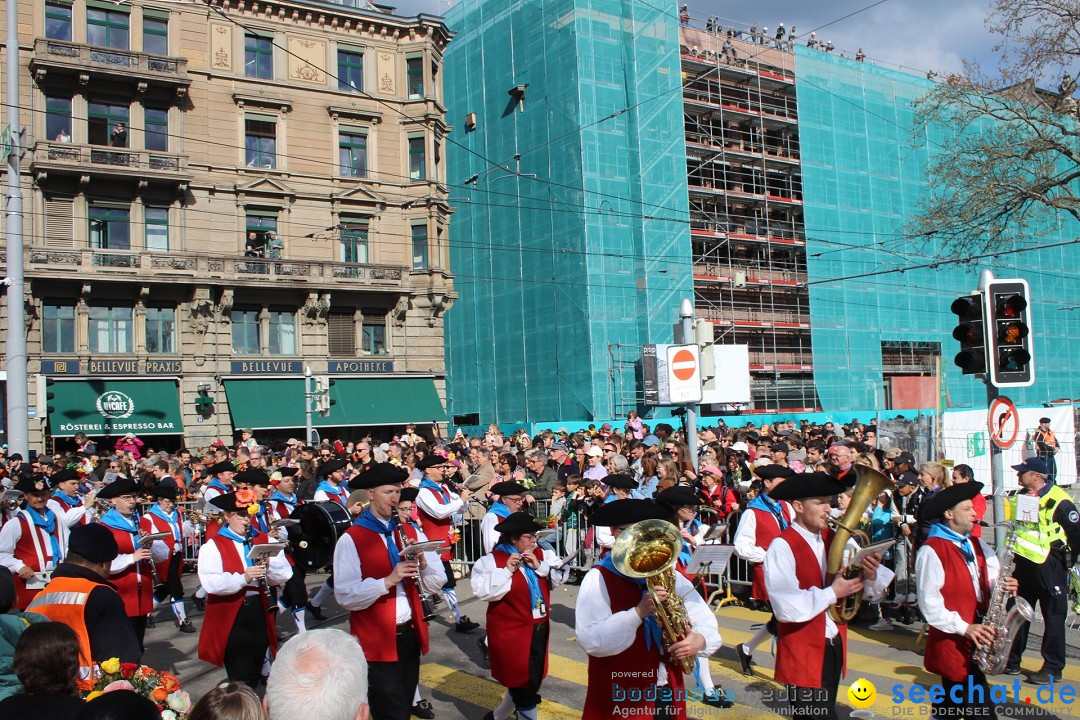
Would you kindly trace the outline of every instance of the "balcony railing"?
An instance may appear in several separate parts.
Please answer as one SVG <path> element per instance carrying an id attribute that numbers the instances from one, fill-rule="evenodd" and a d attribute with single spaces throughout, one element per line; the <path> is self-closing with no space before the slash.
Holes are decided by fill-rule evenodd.
<path id="1" fill-rule="evenodd" d="M 28 273 L 41 272 L 52 278 L 61 276 L 65 271 L 73 274 L 98 273 L 104 276 L 117 274 L 147 276 L 154 278 L 197 277 L 204 281 L 298 284 L 354 284 L 394 287 L 400 287 L 409 273 L 400 266 L 346 263 L 308 260 L 274 260 L 234 256 L 214 256 L 160 252 L 142 252 L 134 250 L 74 249 L 34 246 L 28 249 Z"/>
<path id="2" fill-rule="evenodd" d="M 31 166 L 33 172 L 50 171 L 83 173 L 88 169 L 96 169 L 102 172 L 165 179 L 187 180 L 187 156 L 175 153 L 84 145 L 78 145 L 70 143 L 41 141 L 34 144 Z"/>
<path id="3" fill-rule="evenodd" d="M 161 56 L 127 50 L 104 48 L 84 44 L 41 38 L 35 39 L 34 52 L 30 65 L 31 70 L 40 82 L 52 72 L 78 76 L 81 82 L 88 82 L 92 75 L 122 76 L 139 83 L 149 83 L 174 87 L 178 93 L 183 94 L 191 83 L 187 70 L 187 60 L 182 57 Z"/>

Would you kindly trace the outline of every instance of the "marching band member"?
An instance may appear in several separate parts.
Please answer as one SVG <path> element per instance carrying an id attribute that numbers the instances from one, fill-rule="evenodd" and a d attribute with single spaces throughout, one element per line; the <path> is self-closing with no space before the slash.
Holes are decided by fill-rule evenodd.
<path id="1" fill-rule="evenodd" d="M 102 516 L 99 522 L 109 528 L 117 542 L 119 555 L 111 563 L 109 580 L 113 583 L 124 600 L 126 609 L 141 646 L 143 645 L 148 615 L 154 609 L 153 594 L 152 563 L 164 563 L 170 555 L 169 546 L 159 540 L 154 542 L 150 548 L 139 548 L 139 524 L 134 514 L 140 489 L 133 480 L 119 479 L 102 488 L 97 498 L 111 501 L 112 508 Z"/>
<path id="2" fill-rule="evenodd" d="M 255 562 L 247 556 L 251 546 L 271 541 L 264 535 L 258 536 L 251 533 L 250 508 L 254 501 L 254 495 L 250 490 L 216 496 L 212 502 L 224 514 L 225 526 L 202 546 L 198 561 L 199 580 L 208 593 L 207 607 L 199 638 L 198 657 L 208 663 L 225 668 L 229 680 L 244 683 L 253 688 L 257 687 L 268 650 L 272 658 L 277 648 L 274 616 L 270 610 L 268 585 L 282 585 L 291 576 L 291 569 L 283 553 L 279 553 L 264 564 Z"/>
<path id="3" fill-rule="evenodd" d="M 48 502 L 48 506 L 66 527 L 71 528 L 77 525 L 85 524 L 89 521 L 88 512 L 95 500 L 95 493 L 91 492 L 80 497 L 79 488 L 82 477 L 77 469 L 69 467 L 53 474 L 49 479 L 54 492 Z"/>
<path id="4" fill-rule="evenodd" d="M 174 539 L 165 545 L 172 548 L 168 558 L 155 566 L 159 584 L 154 590 L 154 603 L 162 603 L 167 596 L 172 598 L 171 607 L 176 619 L 179 631 L 183 633 L 195 633 L 195 628 L 187 617 L 184 602 L 184 590 L 181 578 L 184 564 L 184 545 L 183 520 L 176 508 L 178 487 L 158 486 L 151 491 L 157 502 L 139 520 L 140 533 L 147 534 L 171 533 Z"/>
<path id="5" fill-rule="evenodd" d="M 549 578 L 550 566 L 537 542 L 537 532 L 544 528 L 525 512 L 515 512 L 498 524 L 499 541 L 492 552 L 481 557 L 474 566 L 470 582 L 474 595 L 488 603 L 486 626 L 488 632 L 492 677 L 507 689 L 499 706 L 485 715 L 485 720 L 506 720 L 515 712 L 517 720 L 536 720 L 540 686 L 547 672 L 550 625 L 549 615 L 551 582 Z"/>
<path id="6" fill-rule="evenodd" d="M 576 637 L 589 656 L 588 685 L 583 715 L 584 720 L 608 719 L 626 709 L 635 714 L 686 718 L 682 674 L 662 648 L 660 629 L 654 617 L 655 605 L 642 580 L 625 577 L 616 570 L 609 555 L 587 573 L 581 584 L 576 607 Z M 710 656 L 722 644 L 715 616 L 686 578 L 675 572 L 675 590 L 684 601 L 691 624 L 691 633 L 668 649 L 670 657 L 678 660 L 699 655 Z M 669 511 L 651 500 L 629 499 L 608 503 L 594 512 L 593 523 L 613 528 L 616 536 L 629 525 L 645 519 L 667 519 Z M 615 699 L 619 692 L 642 699 L 633 704 Z M 666 593 L 660 587 L 656 592 L 660 602 L 666 601 Z"/>
<path id="7" fill-rule="evenodd" d="M 432 540 L 438 540 L 444 543 L 441 557 L 446 583 L 441 590 L 454 617 L 456 632 L 470 632 L 480 626 L 461 613 L 456 596 L 456 583 L 450 563 L 453 556 L 453 516 L 464 511 L 465 504 L 472 494 L 467 488 L 462 488 L 459 495 L 443 483 L 448 467 L 452 467 L 447 459 L 435 454 L 426 457 L 417 464 L 417 469 L 424 473 L 416 503 L 427 535 Z"/>
<path id="8" fill-rule="evenodd" d="M 270 475 L 271 481 L 275 486 L 267 501 L 268 520 L 272 523 L 277 520 L 289 519 L 296 507 L 301 502 L 295 492 L 298 467 L 282 467 Z M 305 580 L 306 572 L 304 567 L 295 563 L 290 551 L 286 549 L 286 556 L 293 569 L 292 575 L 283 587 L 279 600 L 279 606 L 293 617 L 299 632 L 306 632 L 306 605 L 308 601 L 308 593 Z M 288 542 L 288 533 L 286 528 L 280 528 L 277 538 L 282 542 Z"/>
<path id="9" fill-rule="evenodd" d="M 973 653 L 980 646 L 994 642 L 995 629 L 977 622 L 985 611 L 999 572 L 998 558 L 992 549 L 979 538 L 969 537 L 976 519 L 972 499 L 982 491 L 982 483 L 969 482 L 955 485 L 940 491 L 923 505 L 922 511 L 927 519 L 937 519 L 916 556 L 916 574 L 919 606 L 929 627 L 924 658 L 925 670 L 941 675 L 945 696 L 934 704 L 934 716 L 939 717 L 995 718 L 995 712 L 985 674 L 973 659 Z M 1003 585 L 1014 596 L 1019 585 L 1014 577 Z M 973 691 L 969 696 L 969 686 L 980 688 L 977 703 Z M 960 701 L 952 697 L 952 689 L 959 686 Z"/>
<path id="10" fill-rule="evenodd" d="M 47 506 L 51 490 L 44 475 L 22 475 L 13 489 L 23 492 L 26 505 L 0 528 L 0 563 L 13 574 L 16 588 L 16 607 L 25 610 L 44 586 L 42 574 L 48 574 L 61 562 L 66 552 L 69 530 Z"/>
<path id="11" fill-rule="evenodd" d="M 317 473 L 322 478 L 314 495 L 313 502 L 323 502 L 332 501 L 338 503 L 348 510 L 350 515 L 357 516 L 361 510 L 359 502 L 350 507 L 348 502 L 349 494 L 348 488 L 344 483 L 344 469 L 347 465 L 347 461 L 341 458 L 335 458 L 326 461 L 319 466 Z M 320 621 L 325 619 L 320 608 L 327 598 L 334 594 L 335 577 L 331 570 L 330 576 L 323 583 L 305 607 L 306 611 Z"/>
<path id="12" fill-rule="evenodd" d="M 422 527 L 413 518 L 416 498 L 418 494 L 418 488 L 403 487 L 400 494 L 398 504 L 395 511 L 399 522 L 402 526 L 409 525 L 419 532 L 422 531 Z M 411 716 L 424 720 L 432 720 L 435 716 L 433 707 L 427 699 L 423 698 L 419 683 L 414 694 Z M 484 637 L 481 641 L 487 640 Z"/>
<path id="13" fill-rule="evenodd" d="M 630 475 L 622 474 L 609 474 L 603 478 L 602 482 L 608 489 L 603 501 L 605 504 L 629 498 L 631 492 L 637 488 L 638 484 Z M 609 554 L 615 539 L 612 528 L 598 525 L 595 530 L 595 542 L 601 549 L 601 559 Z"/>
<path id="14" fill-rule="evenodd" d="M 217 517 L 219 511 L 212 501 L 221 495 L 234 492 L 233 479 L 236 473 L 236 467 L 232 462 L 222 461 L 208 467 L 206 473 L 212 476 L 203 491 L 203 499 L 204 511 L 208 516 L 205 531 L 205 538 L 212 537 L 222 526 L 221 518 Z"/>
<path id="15" fill-rule="evenodd" d="M 376 463 L 350 481 L 350 489 L 366 489 L 370 503 L 352 526 L 338 541 L 334 551 L 335 595 L 338 603 L 350 613 L 350 632 L 359 640 L 368 661 L 370 706 L 373 716 L 383 720 L 408 720 L 419 679 L 420 656 L 428 650 L 428 628 L 421 605 L 420 584 L 427 592 L 437 592 L 445 581 L 443 566 L 433 551 L 402 561 L 400 554 L 405 545 L 427 540 L 424 534 L 409 525 L 400 525 L 395 510 L 407 473 L 387 463 Z"/>
<path id="16" fill-rule="evenodd" d="M 870 556 L 861 561 L 862 577 L 847 579 L 839 572 L 829 586 L 825 586 L 825 568 L 834 534 L 827 522 L 833 496 L 844 491 L 845 485 L 826 473 L 814 472 L 791 477 L 771 491 L 772 499 L 790 501 L 795 516 L 794 522 L 770 545 L 765 557 L 764 574 L 767 590 L 777 622 L 778 640 L 774 678 L 787 686 L 793 717 L 837 720 L 835 702 L 839 680 L 845 668 L 847 623 L 836 624 L 827 610 L 839 600 L 864 589 L 869 600 L 880 595 L 892 580 L 893 572 L 880 565 L 882 553 Z"/>
<path id="17" fill-rule="evenodd" d="M 491 486 L 489 492 L 500 499 L 494 501 L 482 519 L 480 524 L 483 546 L 485 554 L 491 553 L 500 540 L 500 533 L 495 527 L 505 520 L 512 514 L 521 510 L 525 502 L 524 497 L 529 491 L 525 486 L 515 481 L 504 481 Z"/>
<path id="18" fill-rule="evenodd" d="M 796 475 L 791 469 L 780 465 L 767 465 L 754 471 L 762 482 L 764 490 L 747 505 L 747 510 L 741 514 L 733 542 L 735 555 L 751 564 L 752 578 L 751 600 L 768 604 L 769 597 L 764 580 L 764 559 L 772 541 L 790 526 L 793 520 L 793 511 L 787 503 L 772 499 L 771 492 L 785 480 Z M 752 675 L 752 655 L 755 648 L 770 635 L 776 635 L 775 618 L 771 618 L 766 624 L 762 625 L 746 643 L 735 645 L 744 675 Z"/>

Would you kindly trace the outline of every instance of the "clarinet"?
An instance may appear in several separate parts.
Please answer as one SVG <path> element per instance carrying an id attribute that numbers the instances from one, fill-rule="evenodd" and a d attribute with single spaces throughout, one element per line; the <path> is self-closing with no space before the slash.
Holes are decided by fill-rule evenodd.
<path id="1" fill-rule="evenodd" d="M 268 613 L 276 613 L 278 609 L 277 603 L 271 596 L 268 577 L 265 576 L 257 581 L 265 603 Z M 255 533 L 253 527 L 249 524 L 245 538 L 250 545 L 254 546 Z M 258 559 L 258 564 L 268 571 L 269 561 L 269 556 L 264 556 Z"/>
<path id="2" fill-rule="evenodd" d="M 418 577 L 410 579 L 414 584 L 420 598 L 423 616 L 424 621 L 428 621 L 436 616 L 434 603 L 429 595 L 425 593 Z M 397 544 L 400 550 L 404 550 L 407 546 L 406 539 L 400 521 L 395 529 Z"/>

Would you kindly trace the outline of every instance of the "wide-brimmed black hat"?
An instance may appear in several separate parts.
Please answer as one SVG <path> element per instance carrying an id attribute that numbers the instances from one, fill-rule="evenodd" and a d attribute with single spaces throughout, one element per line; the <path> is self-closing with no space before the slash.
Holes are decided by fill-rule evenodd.
<path id="1" fill-rule="evenodd" d="M 601 482 L 611 487 L 632 490 L 637 488 L 638 484 L 631 476 L 623 474 L 611 474 L 601 479 Z"/>
<path id="2" fill-rule="evenodd" d="M 237 473 L 233 479 L 234 483 L 241 484 L 255 485 L 268 487 L 270 483 L 270 477 L 264 470 L 256 468 L 252 468 Z"/>
<path id="3" fill-rule="evenodd" d="M 347 466 L 347 460 L 340 458 L 335 458 L 321 464 L 318 468 L 317 473 L 319 477 L 328 477 L 331 473 L 342 470 Z"/>
<path id="4" fill-rule="evenodd" d="M 509 535 L 524 534 L 537 532 L 545 527 L 537 522 L 529 513 L 523 512 L 516 512 L 511 514 L 501 522 L 493 527 L 499 534 Z"/>
<path id="5" fill-rule="evenodd" d="M 489 492 L 494 495 L 502 496 L 523 495 L 528 492 L 528 488 L 521 484 L 515 481 L 504 481 L 493 485 L 489 488 Z"/>
<path id="6" fill-rule="evenodd" d="M 690 487 L 686 486 L 675 486 L 665 489 L 656 495 L 656 501 L 666 506 L 672 510 L 684 506 L 695 506 L 703 504 L 701 495 Z"/>
<path id="7" fill-rule="evenodd" d="M 420 470 L 426 470 L 432 467 L 443 465 L 449 462 L 443 457 L 436 454 L 432 454 L 425 457 L 416 464 L 416 468 Z"/>
<path id="8" fill-rule="evenodd" d="M 14 489 L 24 493 L 45 493 L 50 492 L 50 487 L 48 479 L 45 475 L 39 473 L 37 474 L 21 476 L 13 488 Z"/>
<path id="9" fill-rule="evenodd" d="M 78 472 L 75 468 L 64 468 L 50 476 L 49 481 L 52 486 L 54 486 L 62 482 L 73 480 L 79 480 L 80 476 Z"/>
<path id="10" fill-rule="evenodd" d="M 980 493 L 984 487 L 982 483 L 974 482 L 956 484 L 938 491 L 922 504 L 921 517 L 932 519 L 942 517 L 945 511 L 966 500 L 970 500 Z"/>
<path id="11" fill-rule="evenodd" d="M 399 502 L 403 501 L 414 502 L 418 496 L 419 488 L 407 487 L 401 490 Z"/>
<path id="12" fill-rule="evenodd" d="M 141 490 L 140 486 L 132 480 L 125 478 L 120 478 L 102 488 L 97 494 L 97 499 L 111 499 L 119 497 L 123 495 L 137 495 Z"/>
<path id="13" fill-rule="evenodd" d="M 372 463 L 362 472 L 349 481 L 348 486 L 350 490 L 370 489 L 387 485 L 400 485 L 408 479 L 408 473 L 400 468 L 390 463 Z"/>
<path id="14" fill-rule="evenodd" d="M 806 498 L 823 497 L 830 497 L 844 492 L 848 487 L 826 473 L 816 472 L 795 475 L 777 486 L 769 493 L 769 497 L 775 500 L 801 500 Z"/>
<path id="15" fill-rule="evenodd" d="M 164 486 L 160 485 L 153 488 L 150 492 L 151 495 L 157 499 L 167 499 L 176 502 L 179 494 L 178 488 L 173 486 Z"/>
<path id="16" fill-rule="evenodd" d="M 670 510 L 651 500 L 643 499 L 623 499 L 606 503 L 596 510 L 591 520 L 592 525 L 599 526 L 621 527 L 644 520 L 653 519 L 667 519 L 670 515 Z"/>
<path id="17" fill-rule="evenodd" d="M 282 478 L 295 476 L 299 472 L 299 468 L 295 467 L 280 467 L 275 470 Z"/>
<path id="18" fill-rule="evenodd" d="M 83 525 L 77 525 L 71 529 L 68 541 L 68 552 L 73 553 L 91 562 L 98 563 L 112 562 L 118 554 L 118 545 L 114 535 L 108 528 L 99 523 L 88 523 Z"/>
<path id="19" fill-rule="evenodd" d="M 212 476 L 218 475 L 219 473 L 226 472 L 236 473 L 236 466 L 231 462 L 227 461 L 223 461 L 215 464 L 206 469 L 207 473 Z"/>
<path id="20" fill-rule="evenodd" d="M 781 478 L 789 478 L 794 477 L 797 473 L 785 466 L 777 464 L 769 464 L 754 469 L 754 473 L 760 480 L 767 480 Z"/>

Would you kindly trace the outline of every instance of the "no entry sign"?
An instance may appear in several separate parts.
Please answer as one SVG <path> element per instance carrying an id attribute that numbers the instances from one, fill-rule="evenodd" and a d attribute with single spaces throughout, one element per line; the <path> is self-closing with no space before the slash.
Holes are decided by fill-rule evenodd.
<path id="1" fill-rule="evenodd" d="M 991 441 L 997 447 L 1004 450 L 1010 448 L 1015 442 L 1019 434 L 1020 426 L 1019 414 L 1013 402 L 1008 397 L 998 397 L 991 403 L 988 413 L 988 428 Z"/>
<path id="2" fill-rule="evenodd" d="M 672 404 L 693 404 L 701 401 L 702 393 L 699 354 L 699 349 L 697 345 L 672 345 L 667 348 L 667 364 L 669 399 Z"/>

